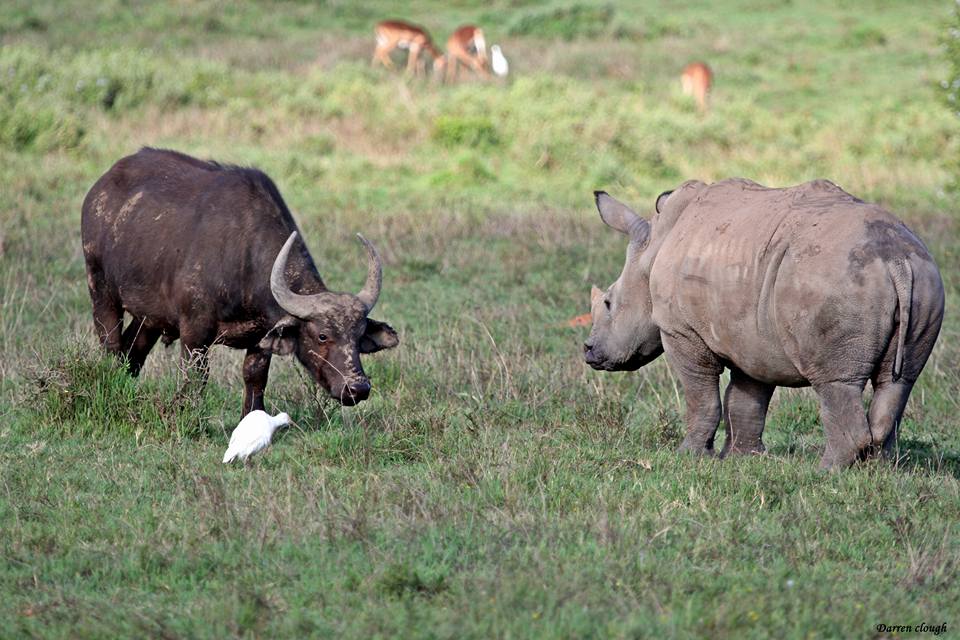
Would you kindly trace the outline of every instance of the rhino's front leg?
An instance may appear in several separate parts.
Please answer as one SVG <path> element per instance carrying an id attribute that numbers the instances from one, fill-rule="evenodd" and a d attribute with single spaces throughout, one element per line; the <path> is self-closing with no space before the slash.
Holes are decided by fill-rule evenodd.
<path id="1" fill-rule="evenodd" d="M 663 335 L 664 348 L 673 370 L 679 378 L 684 389 L 686 404 L 686 435 L 680 446 L 680 452 L 689 452 L 701 455 L 713 455 L 715 435 L 721 418 L 721 404 L 719 392 L 719 376 L 722 371 L 722 366 L 716 358 L 697 337 L 671 337 Z"/>
<path id="2" fill-rule="evenodd" d="M 739 370 L 732 368 L 730 382 L 725 391 L 723 411 L 727 435 L 721 455 L 738 454 L 761 453 L 765 451 L 762 439 L 768 405 L 776 387 L 752 379 Z"/>

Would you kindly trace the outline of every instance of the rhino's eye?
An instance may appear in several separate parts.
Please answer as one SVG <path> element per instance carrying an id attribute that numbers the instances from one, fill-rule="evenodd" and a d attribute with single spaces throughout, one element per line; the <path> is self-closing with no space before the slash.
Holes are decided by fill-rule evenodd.
<path id="1" fill-rule="evenodd" d="M 319 342 L 323 343 L 326 342 L 328 338 L 326 334 L 320 333 L 318 337 Z"/>
<path id="2" fill-rule="evenodd" d="M 604 299 L 604 304 L 608 311 L 611 308 L 611 304 L 609 299 Z"/>

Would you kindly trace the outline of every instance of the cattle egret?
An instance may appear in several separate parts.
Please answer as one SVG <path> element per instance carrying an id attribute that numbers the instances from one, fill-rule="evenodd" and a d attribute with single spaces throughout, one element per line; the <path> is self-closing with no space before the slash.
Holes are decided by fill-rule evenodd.
<path id="1" fill-rule="evenodd" d="M 287 413 L 281 413 L 274 417 L 261 410 L 255 410 L 247 414 L 233 431 L 228 448 L 223 458 L 223 463 L 230 463 L 237 459 L 244 461 L 253 454 L 269 446 L 274 432 L 280 427 L 289 423 L 290 419 Z"/>
<path id="2" fill-rule="evenodd" d="M 493 72 L 498 76 L 503 77 L 507 75 L 509 71 L 509 67 L 507 59 L 505 58 L 499 45 L 493 45 L 491 48 L 491 55 L 492 53 L 491 63 Z"/>

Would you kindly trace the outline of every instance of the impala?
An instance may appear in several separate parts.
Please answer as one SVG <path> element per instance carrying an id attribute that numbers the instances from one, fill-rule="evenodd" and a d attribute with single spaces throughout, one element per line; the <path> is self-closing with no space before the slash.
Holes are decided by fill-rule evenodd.
<path id="1" fill-rule="evenodd" d="M 683 93 L 694 97 L 701 111 L 706 111 L 707 107 L 707 95 L 710 89 L 712 83 L 713 75 L 708 65 L 702 62 L 694 62 L 685 67 L 681 77 L 681 81 Z"/>
<path id="2" fill-rule="evenodd" d="M 393 65 L 389 54 L 395 49 L 408 50 L 408 56 L 406 72 L 416 74 L 423 68 L 420 58 L 421 52 L 425 50 L 433 56 L 435 72 L 441 70 L 444 62 L 442 52 L 435 47 L 428 32 L 421 27 L 400 21 L 391 20 L 378 23 L 375 28 L 376 46 L 372 61 L 374 65 L 378 62 L 391 69 Z"/>
<path id="3" fill-rule="evenodd" d="M 459 27 L 450 37 L 447 43 L 447 70 L 446 74 L 447 80 L 453 80 L 458 74 L 458 63 L 462 63 L 484 77 L 489 77 L 486 67 L 488 63 L 486 44 L 482 28 L 470 25 Z"/>

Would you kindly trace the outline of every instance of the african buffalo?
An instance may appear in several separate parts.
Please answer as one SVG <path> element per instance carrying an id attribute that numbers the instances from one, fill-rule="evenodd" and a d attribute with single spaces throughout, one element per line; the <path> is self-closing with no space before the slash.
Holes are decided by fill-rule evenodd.
<path id="1" fill-rule="evenodd" d="M 374 247 L 360 235 L 369 257 L 366 283 L 358 295 L 328 291 L 289 211 L 273 182 L 261 171 L 199 160 L 174 151 L 146 148 L 117 162 L 90 188 L 82 207 L 82 242 L 96 331 L 105 349 L 126 359 L 131 374 L 137 375 L 152 347 L 161 337 L 166 345 L 179 338 L 184 354 L 196 360 L 205 373 L 207 349 L 216 343 L 245 350 L 243 414 L 265 407 L 263 399 L 272 354 L 293 354 L 332 397 L 347 406 L 367 399 L 371 387 L 359 355 L 397 346 L 397 334 L 390 326 L 367 317 L 376 303 L 381 289 L 381 261 Z M 124 330 L 123 312 L 133 316 Z"/>
<path id="2" fill-rule="evenodd" d="M 592 331 L 584 346 L 585 361 L 597 370 L 635 370 L 666 352 L 671 368 L 680 379 L 685 390 L 687 434 L 680 449 L 710 454 L 722 412 L 728 432 L 722 453 L 763 452 L 762 433 L 769 401 L 776 386 L 813 386 L 819 397 L 827 443 L 820 466 L 837 469 L 881 450 L 888 456 L 896 449 L 898 427 L 911 390 L 929 356 L 939 332 L 944 310 L 944 292 L 939 271 L 923 243 L 889 212 L 855 198 L 826 180 L 775 190 L 744 179 L 731 179 L 710 185 L 691 180 L 657 198 L 653 220 L 648 222 L 602 191 L 594 195 L 603 222 L 630 237 L 621 277 L 605 292 L 592 289 Z M 721 406 L 718 384 L 723 368 L 731 369 L 731 379 Z M 860 399 L 868 379 L 875 391 L 867 416 Z"/>

